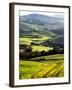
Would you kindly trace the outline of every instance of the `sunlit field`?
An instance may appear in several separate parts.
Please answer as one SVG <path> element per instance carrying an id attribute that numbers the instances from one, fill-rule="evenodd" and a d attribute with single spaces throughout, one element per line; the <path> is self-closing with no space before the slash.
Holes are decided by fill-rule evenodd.
<path id="1" fill-rule="evenodd" d="M 51 38 L 52 37 L 44 36 L 44 35 L 40 38 L 33 38 L 30 36 L 25 37 L 23 38 L 19 38 L 20 44 L 26 44 L 30 45 L 30 44 L 32 41 L 37 43 L 44 42 L 42 41 L 47 40 Z"/>
<path id="2" fill-rule="evenodd" d="M 43 58 L 44 57 L 35 58 L 28 60 L 20 60 L 20 74 L 19 78 L 21 79 L 25 79 L 38 78 L 44 78 L 59 77 L 63 77 L 64 75 L 64 61 L 63 54 L 61 55 L 54 55 L 46 56 L 46 60 L 42 61 L 38 61 L 39 58 Z"/>

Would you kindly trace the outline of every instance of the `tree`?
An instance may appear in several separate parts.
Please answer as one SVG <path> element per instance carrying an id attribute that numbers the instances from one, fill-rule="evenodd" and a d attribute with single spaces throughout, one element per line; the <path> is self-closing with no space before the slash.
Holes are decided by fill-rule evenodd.
<path id="1" fill-rule="evenodd" d="M 42 52 L 41 50 L 41 55 L 45 56 L 47 53 L 43 50 Z"/>
<path id="2" fill-rule="evenodd" d="M 20 52 L 20 56 L 19 54 L 20 58 L 21 59 L 27 59 L 31 57 L 32 57 L 32 47 L 29 45 L 20 45 L 20 49 L 23 49 L 23 52 Z"/>

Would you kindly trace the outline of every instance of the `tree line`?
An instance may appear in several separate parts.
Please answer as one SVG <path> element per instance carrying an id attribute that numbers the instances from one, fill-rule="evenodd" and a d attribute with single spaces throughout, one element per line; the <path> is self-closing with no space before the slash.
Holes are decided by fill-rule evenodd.
<path id="1" fill-rule="evenodd" d="M 56 54 L 64 54 L 64 48 L 60 49 L 62 48 L 56 47 L 55 46 L 52 50 L 44 51 L 46 50 L 40 51 L 34 51 L 33 53 L 32 49 L 33 50 L 31 46 L 29 45 L 20 45 L 20 49 L 22 49 L 22 53 L 21 51 L 19 55 L 20 59 L 28 59 L 41 56 L 44 56 Z"/>

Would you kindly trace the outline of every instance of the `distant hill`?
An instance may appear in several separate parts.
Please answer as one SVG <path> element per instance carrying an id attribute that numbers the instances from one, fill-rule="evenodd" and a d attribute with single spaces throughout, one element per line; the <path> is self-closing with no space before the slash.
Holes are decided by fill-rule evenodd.
<path id="1" fill-rule="evenodd" d="M 42 45 L 54 47 L 64 47 L 64 36 L 58 36 L 60 37 L 56 37 L 52 39 L 46 41 L 42 43 Z"/>
<path id="2" fill-rule="evenodd" d="M 19 23 L 20 37 L 22 37 L 22 34 L 30 35 L 34 36 L 35 35 L 39 35 L 37 36 L 41 35 L 39 36 L 44 35 L 52 37 L 51 39 L 43 42 L 42 44 L 48 46 L 46 45 L 55 46 L 60 46 L 60 47 L 64 45 L 64 18 L 62 14 L 62 16 L 58 15 L 50 16 L 38 14 L 27 14 L 29 15 L 20 16 L 20 21 L 19 19 L 20 22 Z"/>
<path id="3" fill-rule="evenodd" d="M 48 33 L 46 32 L 51 33 L 52 31 L 52 35 L 55 34 L 64 34 L 63 30 L 64 32 L 64 22 L 63 18 L 61 18 L 57 16 L 58 17 L 54 16 L 49 16 L 38 14 L 30 14 L 28 15 L 20 16 L 20 33 L 32 33 L 33 31 L 37 32 L 35 31 L 39 32 L 43 33 L 42 32 L 46 34 Z"/>
<path id="4" fill-rule="evenodd" d="M 64 28 L 63 23 L 64 25 L 64 18 L 60 18 L 60 15 L 59 17 L 57 16 L 49 16 L 38 14 L 28 14 L 30 15 L 20 16 L 20 21 L 21 21 L 32 24 L 44 25 L 45 26 L 50 30 L 61 29 L 59 28 Z"/>

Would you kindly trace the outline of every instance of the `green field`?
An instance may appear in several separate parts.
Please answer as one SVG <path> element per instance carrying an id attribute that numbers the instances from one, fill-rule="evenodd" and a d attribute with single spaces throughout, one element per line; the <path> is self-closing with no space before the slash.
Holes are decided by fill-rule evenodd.
<path id="1" fill-rule="evenodd" d="M 46 58 L 46 60 L 42 61 L 38 61 L 38 58 L 39 57 L 27 60 L 20 60 L 20 64 L 19 73 L 20 71 L 19 78 L 21 79 L 25 79 L 38 78 L 42 78 L 57 77 L 63 77 L 64 75 L 64 58 L 63 54 L 58 54 L 60 55 L 56 54 L 58 55 L 53 55 L 45 56 Z M 39 58 L 44 58 L 42 57 L 44 56 L 40 57 Z"/>
<path id="2" fill-rule="evenodd" d="M 44 36 L 44 35 L 40 38 L 32 38 L 31 36 L 27 36 L 23 38 L 18 39 L 20 40 L 20 44 L 26 44 L 30 45 L 30 44 L 32 41 L 38 43 L 42 42 L 51 38 L 52 37 Z"/>
<path id="3" fill-rule="evenodd" d="M 22 43 L 22 45 L 25 44 L 30 45 L 32 41 L 33 42 L 35 42 L 35 43 L 40 45 L 32 45 L 33 51 L 40 51 L 44 50 L 47 51 L 53 49 L 52 47 L 48 47 L 41 45 L 40 44 L 42 42 L 51 38 L 52 37 L 44 36 L 40 37 L 42 38 L 33 38 L 29 36 L 22 38 L 19 39 L 21 45 Z"/>
<path id="4" fill-rule="evenodd" d="M 53 49 L 50 47 L 42 46 L 38 46 L 34 45 L 32 47 L 34 52 L 35 51 L 40 51 L 44 50 L 47 51 Z"/>
<path id="5" fill-rule="evenodd" d="M 19 67 L 19 77 L 20 79 L 24 79 L 39 78 L 45 78 L 60 77 L 64 77 L 64 54 L 53 54 L 55 55 L 51 55 L 41 56 L 35 57 L 28 59 L 22 59 L 20 58 L 19 64 L 20 62 Z M 28 36 L 18 39 L 20 40 L 20 44 L 22 45 L 26 44 L 24 45 L 29 45 L 33 48 L 32 49 L 31 53 L 35 52 L 39 53 L 37 52 L 41 52 L 43 51 L 48 52 L 48 51 L 53 49 L 53 47 L 41 45 L 43 44 L 40 44 L 46 40 L 48 40 L 52 38 L 47 36 L 42 36 L 39 38 L 32 38 L 32 36 Z M 24 50 L 25 49 L 20 49 L 20 52 L 23 52 Z M 35 45 L 31 45 L 32 41 L 34 44 Z"/>

